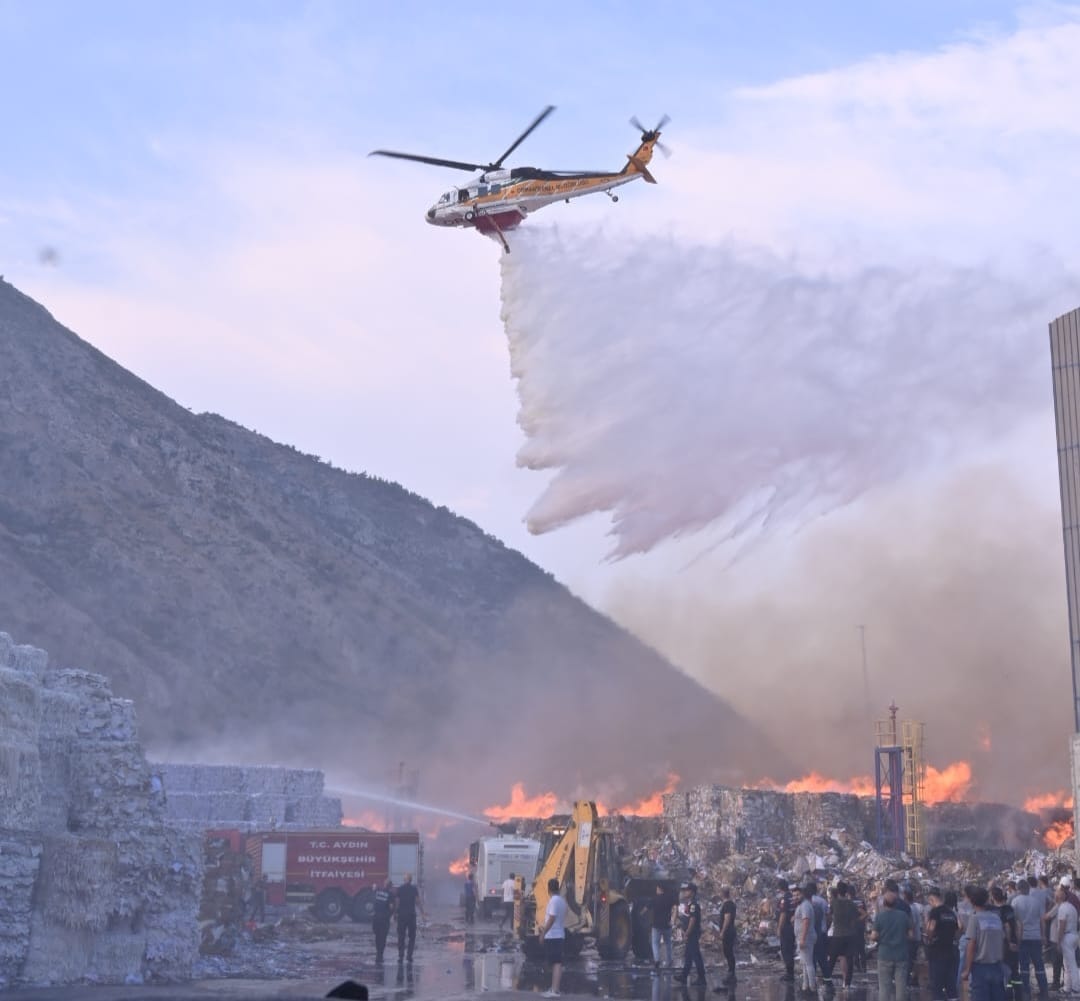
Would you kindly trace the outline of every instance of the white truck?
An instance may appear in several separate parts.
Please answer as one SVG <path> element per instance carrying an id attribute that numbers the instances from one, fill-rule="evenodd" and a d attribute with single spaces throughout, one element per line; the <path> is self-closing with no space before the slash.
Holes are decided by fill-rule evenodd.
<path id="1" fill-rule="evenodd" d="M 530 886 L 538 870 L 541 848 L 541 843 L 536 840 L 505 835 L 480 839 L 470 845 L 470 862 L 476 873 L 478 905 L 482 917 L 487 918 L 501 909 L 503 897 L 502 884 L 512 874 L 525 877 L 525 885 Z"/>

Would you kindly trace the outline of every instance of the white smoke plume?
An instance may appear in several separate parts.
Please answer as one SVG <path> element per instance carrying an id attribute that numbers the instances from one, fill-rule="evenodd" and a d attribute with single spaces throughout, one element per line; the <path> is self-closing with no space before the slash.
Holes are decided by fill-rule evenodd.
<path id="1" fill-rule="evenodd" d="M 519 422 L 526 436 L 517 461 L 530 469 L 556 471 L 526 517 L 531 531 L 541 534 L 594 512 L 611 512 L 614 559 L 648 551 L 659 543 L 716 524 L 728 538 L 801 522 L 1005 431 L 1030 412 L 1046 408 L 1049 391 L 1046 322 L 1080 300 L 1080 284 L 1053 261 L 1041 261 L 1020 278 L 998 275 L 992 267 L 960 267 L 935 263 L 812 269 L 764 250 L 731 242 L 712 246 L 656 237 L 561 236 L 555 229 L 521 231 L 502 263 L 502 310 L 520 401 Z"/>

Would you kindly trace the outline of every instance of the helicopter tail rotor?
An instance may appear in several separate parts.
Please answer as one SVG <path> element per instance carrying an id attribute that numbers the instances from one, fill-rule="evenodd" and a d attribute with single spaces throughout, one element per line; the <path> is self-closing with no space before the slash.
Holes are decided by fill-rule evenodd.
<path id="1" fill-rule="evenodd" d="M 660 132 L 671 119 L 668 115 L 664 113 L 654 128 L 649 129 L 644 126 L 636 116 L 631 116 L 630 121 L 631 126 L 641 133 L 641 142 L 652 141 L 665 157 L 670 157 L 671 151 L 668 147 L 659 141 Z"/>

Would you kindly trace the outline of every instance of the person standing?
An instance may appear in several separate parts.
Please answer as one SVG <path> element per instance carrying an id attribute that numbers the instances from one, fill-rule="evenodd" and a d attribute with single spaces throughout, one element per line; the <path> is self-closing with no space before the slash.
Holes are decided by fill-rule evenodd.
<path id="1" fill-rule="evenodd" d="M 927 916 L 925 935 L 930 994 L 933 1001 L 949 1000 L 956 998 L 956 938 L 959 926 L 955 908 L 950 905 L 940 890 L 935 888 L 929 891 L 930 909 Z"/>
<path id="2" fill-rule="evenodd" d="M 398 888 L 396 896 L 397 930 L 398 958 L 399 965 L 407 958 L 409 965 L 413 962 L 417 925 L 417 910 L 424 914 L 418 888 L 412 883 L 412 873 L 405 873 L 403 884 Z"/>
<path id="3" fill-rule="evenodd" d="M 252 893 L 251 902 L 251 920 L 257 922 L 265 922 L 265 909 L 268 886 L 268 878 L 264 873 L 256 883 Z"/>
<path id="4" fill-rule="evenodd" d="M 559 991 L 565 943 L 565 919 L 568 908 L 566 901 L 560 894 L 560 886 L 557 879 L 551 878 L 547 885 L 550 895 L 545 914 L 545 922 L 541 935 L 546 959 L 552 966 L 552 980 L 550 989 L 542 994 L 543 998 L 556 998 L 561 996 Z"/>
<path id="5" fill-rule="evenodd" d="M 967 894 L 974 909 L 966 929 L 967 944 L 961 978 L 965 980 L 970 978 L 971 1001 L 1004 1001 L 1005 994 L 1001 966 L 1005 959 L 1004 942 L 1005 933 L 999 913 L 990 908 L 989 894 L 984 886 L 971 886 Z"/>
<path id="6" fill-rule="evenodd" d="M 849 888 L 847 882 L 839 881 L 832 891 L 832 931 L 828 944 L 828 963 L 826 977 L 831 982 L 836 961 L 839 957 L 842 963 L 843 985 L 849 988 L 852 984 L 857 927 L 860 922 L 859 910 L 849 895 Z"/>
<path id="7" fill-rule="evenodd" d="M 828 978 L 828 957 L 827 953 L 828 941 L 827 931 L 829 914 L 828 909 L 828 902 L 819 894 L 816 881 L 810 880 L 808 886 L 815 917 L 815 936 L 814 957 L 815 965 L 823 978 Z"/>
<path id="8" fill-rule="evenodd" d="M 1057 912 L 1056 919 L 1056 936 L 1060 946 L 1064 969 L 1064 990 L 1070 993 L 1080 992 L 1080 972 L 1077 965 L 1076 953 L 1078 937 L 1077 931 L 1080 914 L 1072 902 L 1067 888 L 1062 881 L 1055 894 Z"/>
<path id="9" fill-rule="evenodd" d="M 721 922 L 720 935 L 722 948 L 728 969 L 727 976 L 722 985 L 715 988 L 716 993 L 726 992 L 727 988 L 736 983 L 736 966 L 735 953 L 736 931 L 735 925 L 736 917 L 736 906 L 732 898 L 731 887 L 725 886 L 721 890 L 722 904 L 720 914 Z"/>
<path id="10" fill-rule="evenodd" d="M 376 956 L 376 964 L 381 966 L 389 931 L 394 902 L 393 882 L 388 878 L 383 885 L 377 888 L 374 893 L 374 901 L 372 926 L 375 940 Z"/>
<path id="11" fill-rule="evenodd" d="M 1006 972 L 1005 978 L 1007 999 L 1014 1001 L 1022 1001 L 1019 981 L 1020 926 L 1013 907 L 1008 901 L 1005 890 L 996 885 L 991 888 L 991 907 L 997 910 L 1001 920 L 1004 934 L 1003 959 L 1003 968 Z"/>
<path id="12" fill-rule="evenodd" d="M 1033 891 L 1026 876 L 1018 880 L 1017 895 L 1012 902 L 1013 911 L 1019 926 L 1019 980 L 1022 988 L 1028 988 L 1030 983 L 1030 970 L 1033 965 L 1040 996 L 1048 994 L 1048 985 L 1043 957 L 1043 938 L 1042 917 L 1046 910 L 1042 894 Z"/>
<path id="13" fill-rule="evenodd" d="M 673 965 L 672 936 L 672 912 L 676 903 L 675 894 L 658 882 L 652 906 L 651 937 L 651 945 L 655 971 L 661 968 L 661 947 L 666 945 L 666 966 L 670 969 Z"/>
<path id="14" fill-rule="evenodd" d="M 800 888 L 800 901 L 794 912 L 793 921 L 793 928 L 797 951 L 802 969 L 802 988 L 804 992 L 815 992 L 817 987 L 814 953 L 817 935 L 815 911 L 812 901 L 813 894 L 811 886 L 805 885 Z"/>
<path id="15" fill-rule="evenodd" d="M 795 908 L 791 892 L 795 887 L 791 885 L 785 880 L 781 879 L 778 885 L 779 892 L 776 908 L 777 931 L 780 942 L 780 953 L 785 966 L 785 973 L 782 979 L 786 982 L 794 982 L 794 964 L 796 948 L 793 921 Z"/>
<path id="16" fill-rule="evenodd" d="M 502 893 L 503 911 L 500 917 L 499 929 L 503 930 L 508 919 L 513 930 L 514 907 L 517 890 L 515 874 L 512 871 L 502 884 Z"/>
<path id="17" fill-rule="evenodd" d="M 465 923 L 470 925 L 475 923 L 475 916 L 477 896 L 477 890 L 474 870 L 470 869 L 468 873 L 464 886 Z"/>
<path id="18" fill-rule="evenodd" d="M 878 943 L 877 964 L 880 1001 L 907 1001 L 908 967 L 909 957 L 908 942 L 914 935 L 911 914 L 899 908 L 899 899 L 895 890 L 886 888 L 881 904 L 874 919 L 872 937 Z"/>
<path id="19" fill-rule="evenodd" d="M 684 952 L 684 963 L 681 973 L 675 974 L 673 979 L 680 982 L 687 982 L 692 965 L 696 968 L 697 978 L 693 983 L 701 987 L 707 984 L 704 962 L 700 947 L 701 925 L 701 909 L 697 899 L 697 885 L 690 882 L 682 884 L 681 890 L 683 894 L 684 910 L 687 922 Z"/>

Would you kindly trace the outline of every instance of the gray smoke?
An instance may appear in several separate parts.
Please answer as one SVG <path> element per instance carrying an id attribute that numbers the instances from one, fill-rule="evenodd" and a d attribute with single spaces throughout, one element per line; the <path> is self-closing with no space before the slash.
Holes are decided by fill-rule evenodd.
<path id="1" fill-rule="evenodd" d="M 1007 468 L 971 465 L 939 482 L 874 492 L 854 509 L 820 521 L 788 545 L 785 556 L 762 550 L 773 562 L 772 572 L 756 575 L 700 563 L 660 585 L 626 568 L 605 602 L 612 614 L 766 729 L 805 773 L 813 769 L 840 778 L 873 773 L 873 718 L 884 717 L 891 699 L 900 706 L 900 716 L 927 722 L 927 759 L 939 768 L 958 759 L 972 763 L 976 798 L 1019 804 L 1029 794 L 1068 786 L 1067 740 L 1072 721 L 1060 519 L 1053 506 L 1033 496 Z M 869 712 L 862 674 L 859 623 L 866 626 Z"/>

